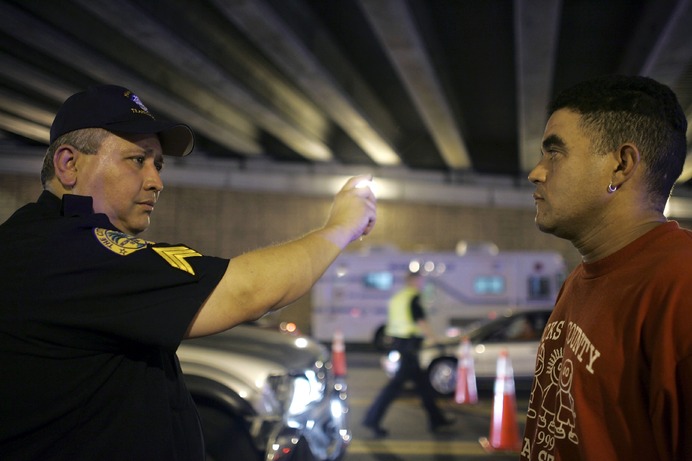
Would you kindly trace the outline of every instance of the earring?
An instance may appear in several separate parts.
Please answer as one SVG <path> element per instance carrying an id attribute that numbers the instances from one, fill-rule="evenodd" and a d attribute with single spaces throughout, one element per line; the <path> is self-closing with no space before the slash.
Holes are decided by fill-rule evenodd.
<path id="1" fill-rule="evenodd" d="M 608 192 L 610 193 L 614 193 L 618 188 L 617 186 L 613 186 L 611 182 L 608 186 Z"/>

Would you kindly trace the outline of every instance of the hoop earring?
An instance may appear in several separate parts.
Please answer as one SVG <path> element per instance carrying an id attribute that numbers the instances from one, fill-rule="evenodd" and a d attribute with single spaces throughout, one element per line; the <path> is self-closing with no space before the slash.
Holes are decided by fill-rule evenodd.
<path id="1" fill-rule="evenodd" d="M 608 186 L 608 192 L 610 193 L 614 193 L 618 188 L 617 186 L 613 186 L 611 182 Z"/>

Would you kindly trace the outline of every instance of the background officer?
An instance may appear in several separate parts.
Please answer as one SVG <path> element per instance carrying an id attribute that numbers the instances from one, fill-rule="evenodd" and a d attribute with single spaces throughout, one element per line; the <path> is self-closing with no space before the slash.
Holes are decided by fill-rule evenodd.
<path id="1" fill-rule="evenodd" d="M 408 381 L 414 381 L 416 391 L 420 398 L 428 418 L 428 427 L 432 432 L 453 422 L 444 415 L 435 402 L 435 395 L 424 371 L 420 368 L 418 354 L 425 338 L 435 341 L 435 336 L 425 317 L 425 312 L 421 302 L 421 291 L 425 281 L 421 274 L 417 272 L 407 274 L 405 286 L 390 299 L 388 310 L 388 318 L 386 328 L 386 334 L 392 338 L 392 349 L 400 353 L 399 367 L 388 383 L 381 391 L 367 411 L 363 425 L 372 430 L 375 436 L 382 437 L 387 436 L 387 431 L 379 425 L 390 404 L 400 395 L 404 384 Z"/>

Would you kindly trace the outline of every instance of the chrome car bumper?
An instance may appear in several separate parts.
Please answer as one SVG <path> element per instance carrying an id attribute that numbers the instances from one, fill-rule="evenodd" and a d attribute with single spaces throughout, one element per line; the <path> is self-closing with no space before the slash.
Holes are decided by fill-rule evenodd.
<path id="1" fill-rule="evenodd" d="M 290 460 L 323 461 L 336 461 L 342 458 L 352 437 L 348 421 L 348 400 L 346 383 L 342 381 L 337 381 L 329 395 L 309 411 L 296 418 L 276 424 L 267 441 L 265 461 L 286 461 Z"/>

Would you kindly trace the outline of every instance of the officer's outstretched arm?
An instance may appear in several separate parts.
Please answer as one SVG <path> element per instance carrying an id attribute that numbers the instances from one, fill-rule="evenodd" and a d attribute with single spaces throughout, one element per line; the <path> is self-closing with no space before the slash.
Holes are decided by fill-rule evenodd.
<path id="1" fill-rule="evenodd" d="M 359 176 L 350 179 L 335 197 L 326 224 L 321 228 L 293 241 L 249 252 L 232 259 L 222 279 L 201 308 L 188 329 L 187 337 L 203 336 L 223 331 L 241 323 L 259 318 L 268 311 L 283 307 L 307 293 L 328 267 L 349 243 L 372 230 L 376 217 L 376 201 L 370 187 L 355 187 L 369 177 Z"/>

